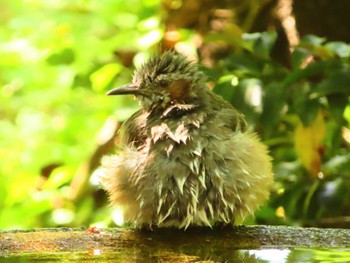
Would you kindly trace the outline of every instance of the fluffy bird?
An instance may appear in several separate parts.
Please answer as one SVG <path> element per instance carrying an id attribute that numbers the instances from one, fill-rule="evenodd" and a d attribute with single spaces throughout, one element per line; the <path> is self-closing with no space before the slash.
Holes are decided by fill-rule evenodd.
<path id="1" fill-rule="evenodd" d="M 254 213 L 260 205 L 267 201 L 273 180 L 271 160 L 266 146 L 262 144 L 256 134 L 248 130 L 244 116 L 226 101 L 208 89 L 205 82 L 205 77 L 195 64 L 188 61 L 186 57 L 169 50 L 162 55 L 153 57 L 134 73 L 132 83 L 111 90 L 106 94 L 111 95 L 133 94 L 141 105 L 141 109 L 132 115 L 122 126 L 120 136 L 120 146 L 117 155 L 105 156 L 102 160 L 102 172 L 101 183 L 108 193 L 112 205 L 117 205 L 123 209 L 125 221 L 132 223 L 135 227 L 169 227 L 186 228 L 190 226 L 212 226 L 217 223 L 222 224 L 241 223 L 246 216 Z"/>

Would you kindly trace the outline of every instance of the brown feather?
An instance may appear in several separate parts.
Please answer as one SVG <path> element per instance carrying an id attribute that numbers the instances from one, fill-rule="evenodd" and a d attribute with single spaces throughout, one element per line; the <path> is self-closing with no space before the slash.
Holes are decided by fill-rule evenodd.
<path id="1" fill-rule="evenodd" d="M 244 116 L 235 109 L 227 102 L 207 89 L 196 76 L 190 84 L 182 81 L 187 74 L 181 75 L 181 70 L 186 71 L 186 67 L 178 67 L 180 72 L 174 72 L 177 68 L 171 68 L 171 74 L 177 74 L 178 80 L 169 85 L 167 93 L 162 89 L 163 99 L 158 102 L 153 95 L 153 102 L 134 114 L 122 127 L 122 145 L 118 155 L 104 157 L 102 164 L 103 173 L 102 184 L 109 194 L 111 203 L 123 207 L 125 219 L 137 226 L 175 226 L 181 228 L 186 228 L 191 225 L 211 226 L 217 222 L 228 224 L 241 221 L 247 216 L 252 214 L 267 201 L 273 181 L 271 160 L 266 146 L 262 144 L 256 134 L 248 131 Z M 172 98 L 165 104 L 164 98 L 167 94 Z M 153 94 L 158 94 L 157 87 L 153 86 Z M 147 64 L 142 69 L 143 74 L 147 73 Z M 157 80 L 157 74 L 151 77 Z M 192 64 L 184 64 L 192 68 Z"/>

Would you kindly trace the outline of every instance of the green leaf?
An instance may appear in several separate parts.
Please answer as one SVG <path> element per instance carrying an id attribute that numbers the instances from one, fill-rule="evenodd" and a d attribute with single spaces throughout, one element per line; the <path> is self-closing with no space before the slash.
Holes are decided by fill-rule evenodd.
<path id="1" fill-rule="evenodd" d="M 106 89 L 111 83 L 115 76 L 122 70 L 122 66 L 119 64 L 115 63 L 111 63 L 105 65 L 90 75 L 90 79 L 92 83 L 92 86 L 93 90 L 97 91 L 101 91 Z"/>
<path id="2" fill-rule="evenodd" d="M 296 82 L 303 80 L 307 80 L 307 78 L 314 77 L 314 76 L 325 72 L 326 70 L 331 69 L 336 65 L 337 65 L 337 62 L 331 61 L 318 61 L 316 62 L 310 63 L 308 66 L 302 69 L 297 69 L 288 74 L 284 80 L 283 80 L 282 84 L 287 87 Z"/>
<path id="3" fill-rule="evenodd" d="M 215 92 L 222 96 L 228 101 L 236 108 L 244 114 L 248 122 L 254 123 L 256 118 L 257 113 L 257 109 L 255 109 L 261 105 L 253 105 L 251 99 L 254 86 L 257 86 L 261 84 L 258 79 L 246 79 L 240 80 L 234 75 L 226 75 L 219 80 L 215 88 L 214 87 L 214 92 Z"/>
<path id="4" fill-rule="evenodd" d="M 341 58 L 346 58 L 350 57 L 350 45 L 343 42 L 330 42 L 325 45 L 325 47 L 326 47 L 333 52 L 338 56 Z"/>
<path id="5" fill-rule="evenodd" d="M 305 35 L 300 41 L 300 45 L 305 45 L 305 44 L 313 46 L 319 46 L 323 44 L 326 40 L 326 38 L 317 36 L 315 35 Z"/>
<path id="6" fill-rule="evenodd" d="M 308 125 L 314 121 L 316 117 L 320 107 L 320 104 L 318 99 L 311 99 L 307 101 L 305 101 L 304 108 L 304 112 L 300 112 L 299 116 L 304 124 L 304 125 Z"/>
<path id="7" fill-rule="evenodd" d="M 285 89 L 280 83 L 274 82 L 269 84 L 264 87 L 263 106 L 263 111 L 261 116 L 261 120 L 260 122 L 264 124 L 267 128 L 272 129 L 276 123 L 280 120 L 281 113 L 283 108 L 286 104 L 286 94 Z"/>
<path id="8" fill-rule="evenodd" d="M 292 68 L 295 69 L 300 69 L 300 68 L 302 64 L 308 56 L 312 55 L 311 54 L 307 49 L 299 47 L 296 47 L 294 51 L 292 52 L 291 56 L 291 60 Z"/>
<path id="9" fill-rule="evenodd" d="M 326 173 L 339 173 L 343 171 L 349 171 L 350 167 L 350 155 L 348 152 L 347 154 L 339 155 L 339 154 L 332 156 L 325 164 L 324 162 L 323 169 L 324 169 Z"/>
<path id="10" fill-rule="evenodd" d="M 338 123 L 343 123 L 345 119 L 344 118 L 344 113 L 345 109 L 349 102 L 349 98 L 348 97 L 341 94 L 331 94 L 327 96 L 327 97 L 329 108 L 330 111 L 332 115 Z"/>
<path id="11" fill-rule="evenodd" d="M 272 32 L 262 32 L 259 39 L 257 41 L 254 46 L 254 48 L 255 52 L 265 58 L 269 58 L 270 53 L 272 49 L 277 38 L 277 33 L 274 31 L 270 31 Z"/>
<path id="12" fill-rule="evenodd" d="M 294 112 L 296 112 L 300 118 L 303 123 L 304 126 L 308 126 L 313 122 L 316 117 L 319 107 L 319 103 L 318 98 L 312 98 L 310 95 L 310 90 L 313 88 L 307 83 L 303 84 L 301 84 L 293 87 L 291 91 L 292 108 L 294 109 Z"/>
<path id="13" fill-rule="evenodd" d="M 350 128 L 350 104 L 349 102 L 345 109 L 344 113 L 344 117 L 347 121 L 349 125 Z"/>
<path id="14" fill-rule="evenodd" d="M 206 43 L 210 42 L 227 43 L 236 47 L 243 47 L 241 46 L 245 44 L 242 40 L 242 33 L 243 33 L 241 28 L 234 24 L 228 24 L 227 26 L 223 32 L 207 34 L 204 38 L 203 41 Z"/>
<path id="15" fill-rule="evenodd" d="M 235 70 L 235 73 L 241 73 L 245 74 L 247 76 L 260 76 L 262 72 L 263 68 L 266 62 L 253 56 L 249 54 L 241 53 L 239 54 L 234 54 L 230 55 L 226 60 L 225 58 L 225 65 L 228 69 Z"/>
<path id="16" fill-rule="evenodd" d="M 314 57 L 323 59 L 324 60 L 332 58 L 334 56 L 334 52 L 333 52 L 323 44 L 326 40 L 327 39 L 316 36 L 312 35 L 307 35 L 301 39 L 299 46 L 310 50 Z"/>
<path id="17" fill-rule="evenodd" d="M 314 91 L 318 97 L 319 96 L 330 94 L 340 93 L 346 95 L 350 95 L 350 69 L 348 68 L 347 68 L 340 71 L 335 71 L 332 75 L 331 73 L 330 77 L 325 79 L 318 85 L 317 86 Z"/>
<path id="18" fill-rule="evenodd" d="M 270 53 L 277 38 L 277 34 L 274 30 L 269 32 L 253 33 L 245 33 L 242 35 L 243 37 L 245 47 L 249 50 L 264 58 L 269 58 Z"/>
<path id="19" fill-rule="evenodd" d="M 233 98 L 234 92 L 234 88 L 231 83 L 231 81 L 234 76 L 235 75 L 225 75 L 219 79 L 213 91 L 218 94 L 222 96 L 225 100 L 229 101 Z"/>
<path id="20" fill-rule="evenodd" d="M 70 48 L 66 48 L 64 49 L 63 49 L 50 55 L 47 59 L 47 61 L 49 64 L 55 66 L 53 65 L 68 64 L 66 65 L 73 63 L 75 59 L 75 55 L 74 51 Z"/>

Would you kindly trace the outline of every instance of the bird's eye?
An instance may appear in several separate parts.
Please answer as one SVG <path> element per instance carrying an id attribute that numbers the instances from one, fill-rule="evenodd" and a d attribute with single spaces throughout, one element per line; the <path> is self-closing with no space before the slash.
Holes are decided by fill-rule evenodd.
<path id="1" fill-rule="evenodd" d="M 166 80 L 163 79 L 159 81 L 159 85 L 164 88 L 167 87 L 168 83 Z"/>

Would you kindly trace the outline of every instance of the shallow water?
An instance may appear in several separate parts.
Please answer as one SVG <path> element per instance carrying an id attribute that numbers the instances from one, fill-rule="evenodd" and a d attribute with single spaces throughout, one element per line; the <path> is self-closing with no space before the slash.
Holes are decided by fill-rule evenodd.
<path id="1" fill-rule="evenodd" d="M 338 249 L 297 248 L 293 249 L 273 249 L 251 250 L 232 250 L 220 255 L 212 254 L 205 255 L 182 253 L 167 252 L 163 251 L 161 252 L 148 254 L 147 251 L 142 251 L 142 249 L 134 248 L 127 253 L 118 251 L 100 251 L 100 250 L 85 252 L 80 251 L 55 253 L 26 253 L 20 256 L 7 256 L 0 257 L 0 262 L 73 262 L 88 262 L 92 263 L 99 262 L 118 262 L 122 263 L 137 262 L 253 262 L 269 262 L 273 263 L 296 262 L 350 262 L 350 248 Z"/>
<path id="2" fill-rule="evenodd" d="M 344 229 L 326 229 L 287 227 L 253 226 L 249 227 L 241 226 L 230 229 L 213 230 L 199 229 L 190 230 L 186 232 L 177 230 L 166 229 L 146 232 L 123 229 L 88 230 L 84 229 L 43 229 L 24 231 L 14 231 L 0 232 L 0 262 L 135 262 L 274 262 L 278 263 L 289 262 L 350 262 L 350 230 Z"/>

